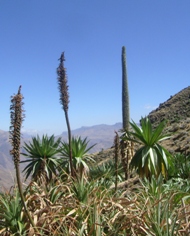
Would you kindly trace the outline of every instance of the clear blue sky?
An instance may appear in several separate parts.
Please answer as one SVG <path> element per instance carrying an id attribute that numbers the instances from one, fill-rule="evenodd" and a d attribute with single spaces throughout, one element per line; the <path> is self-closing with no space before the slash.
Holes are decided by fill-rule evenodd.
<path id="1" fill-rule="evenodd" d="M 56 70 L 61 52 L 64 51 L 66 59 L 65 64 L 67 70 L 70 98 L 69 111 L 70 123 L 72 129 L 99 124 L 113 124 L 122 120 L 121 107 L 121 48 L 125 45 L 127 52 L 127 59 L 128 81 L 130 97 L 130 110 L 131 118 L 137 122 L 164 101 L 184 88 L 190 85 L 190 0 L 159 0 L 155 1 L 149 0 L 96 0 L 92 1 L 86 0 L 14 0 L 10 1 L 0 0 L 0 129 L 8 131 L 10 123 L 10 96 L 17 92 L 19 85 L 22 85 L 22 92 L 24 96 L 25 121 L 23 123 L 23 130 L 30 132 L 57 134 L 67 130 L 63 111 L 59 101 L 59 95 Z"/>

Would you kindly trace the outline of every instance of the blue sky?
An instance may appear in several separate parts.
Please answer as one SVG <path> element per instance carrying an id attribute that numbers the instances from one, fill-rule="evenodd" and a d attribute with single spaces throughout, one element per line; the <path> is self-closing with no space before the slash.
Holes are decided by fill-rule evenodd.
<path id="1" fill-rule="evenodd" d="M 189 85 L 190 77 L 190 43 L 190 0 L 161 0 L 157 1 L 147 0 L 79 0 L 16 0 L 12 1 L 0 0 L 0 6 L 0 129 L 8 131 L 10 123 L 10 96 L 17 92 L 19 85 L 22 85 L 22 92 L 24 96 L 25 121 L 23 123 L 23 131 L 53 134 L 59 134 L 67 129 L 63 111 L 59 101 L 59 95 L 56 70 L 61 52 L 65 52 L 70 99 L 69 110 L 70 123 L 72 129 L 99 124 L 114 124 L 121 121 L 121 47 L 126 46 L 127 56 L 128 82 L 130 97 L 130 114 L 132 119 L 138 122 L 141 116 L 146 115 L 170 97 Z"/>

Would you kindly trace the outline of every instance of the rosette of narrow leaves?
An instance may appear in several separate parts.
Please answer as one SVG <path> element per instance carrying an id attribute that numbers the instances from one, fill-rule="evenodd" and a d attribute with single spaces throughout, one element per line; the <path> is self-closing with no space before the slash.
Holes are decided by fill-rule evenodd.
<path id="1" fill-rule="evenodd" d="M 76 175 L 77 173 L 81 178 L 82 176 L 82 175 L 87 173 L 89 170 L 89 168 L 87 162 L 90 161 L 94 161 L 90 156 L 88 152 L 96 145 L 88 146 L 89 141 L 87 141 L 87 138 L 82 139 L 81 137 L 72 137 L 71 143 L 73 159 L 73 166 L 76 171 Z M 61 153 L 61 154 L 63 157 L 63 165 L 65 165 L 65 161 L 68 162 L 67 160 L 69 159 L 69 144 L 66 142 L 62 142 Z"/>
<path id="2" fill-rule="evenodd" d="M 0 235 L 4 236 L 5 235 L 26 235 L 26 231 L 28 226 L 26 222 L 25 215 L 23 211 L 23 207 L 21 203 L 21 199 L 17 187 L 16 190 L 13 195 L 7 194 L 1 194 L 0 197 Z"/>
<path id="3" fill-rule="evenodd" d="M 46 136 L 48 135 L 43 135 L 41 140 L 39 136 L 33 137 L 31 143 L 30 141 L 28 145 L 25 141 L 23 149 L 27 152 L 23 153 L 22 153 L 26 158 L 26 160 L 20 162 L 23 163 L 30 163 L 24 168 L 23 173 L 24 171 L 26 175 L 26 179 L 31 175 L 34 181 L 36 181 L 42 178 L 47 182 L 49 182 L 52 178 L 53 174 L 56 175 L 56 169 L 58 165 L 59 150 L 59 146 L 61 139 L 62 138 L 55 139 L 54 134 L 50 137 Z"/>
<path id="4" fill-rule="evenodd" d="M 171 154 L 162 146 L 159 143 L 159 142 L 169 138 L 170 136 L 166 134 L 163 134 L 163 130 L 165 126 L 165 122 L 164 121 L 159 124 L 157 128 L 153 129 L 149 118 L 146 117 L 141 119 L 141 127 L 138 126 L 133 120 L 130 124 L 133 130 L 132 132 L 126 132 L 122 139 L 126 140 L 130 140 L 138 144 L 139 144 L 139 148 L 136 152 L 132 159 L 130 164 L 131 168 L 136 169 L 138 174 L 142 177 L 146 177 L 150 179 L 153 174 L 157 177 L 162 173 L 165 177 L 167 174 L 167 172 L 170 161 Z"/>

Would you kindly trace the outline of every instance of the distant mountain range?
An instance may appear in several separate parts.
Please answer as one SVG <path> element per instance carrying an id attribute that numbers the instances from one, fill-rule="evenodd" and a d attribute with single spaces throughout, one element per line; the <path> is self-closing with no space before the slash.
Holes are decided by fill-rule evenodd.
<path id="1" fill-rule="evenodd" d="M 92 153 L 98 152 L 111 147 L 113 145 L 114 135 L 115 135 L 114 131 L 119 131 L 117 130 L 121 129 L 122 124 L 121 123 L 117 123 L 113 125 L 105 125 L 105 124 L 90 126 L 91 127 L 84 126 L 78 129 L 72 131 L 72 135 L 75 136 L 80 136 L 83 138 L 87 138 L 88 141 L 90 146 L 96 144 L 91 150 L 91 154 Z M 15 176 L 14 163 L 13 165 L 12 157 L 9 152 L 11 150 L 11 146 L 9 140 L 9 132 L 0 130 L 0 186 L 9 186 L 13 185 L 14 180 Z M 25 132 L 22 139 L 22 143 L 27 142 L 31 140 L 31 135 L 26 133 Z M 60 135 L 55 138 L 62 137 L 63 140 L 67 141 L 67 132 L 64 132 Z M 21 169 L 23 169 L 23 164 L 21 164 Z M 21 156 L 21 159 L 25 158 Z"/>
<path id="2" fill-rule="evenodd" d="M 117 123 L 113 125 L 108 125 L 104 124 L 96 125 L 88 127 L 89 126 L 84 126 L 78 129 L 72 131 L 72 135 L 75 136 L 82 136 L 80 137 L 85 138 L 87 137 L 87 140 L 89 140 L 89 144 L 90 146 L 96 144 L 90 151 L 90 153 L 98 152 L 111 147 L 113 144 L 115 132 L 116 131 L 120 130 L 122 127 L 122 123 Z M 59 136 L 56 137 L 61 137 L 65 140 L 67 140 L 67 132 L 64 132 Z"/>

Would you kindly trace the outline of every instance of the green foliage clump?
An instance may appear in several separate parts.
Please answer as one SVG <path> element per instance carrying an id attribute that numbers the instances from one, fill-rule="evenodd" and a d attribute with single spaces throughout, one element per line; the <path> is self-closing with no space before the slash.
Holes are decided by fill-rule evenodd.
<path id="1" fill-rule="evenodd" d="M 132 159 L 130 164 L 131 168 L 134 168 L 141 177 L 145 177 L 151 179 L 151 176 L 154 175 L 158 178 L 161 173 L 166 177 L 169 166 L 171 161 L 170 162 L 171 155 L 164 147 L 159 144 L 159 142 L 169 138 L 170 136 L 166 134 L 163 134 L 163 130 L 165 126 L 165 121 L 161 122 L 157 127 L 158 128 L 153 129 L 150 121 L 148 117 L 146 117 L 141 119 L 141 128 L 134 122 L 130 122 L 133 131 L 124 133 L 126 134 L 123 137 L 124 140 L 129 140 L 136 143 L 140 145 L 139 149 L 136 152 Z"/>
<path id="2" fill-rule="evenodd" d="M 26 180 L 30 175 L 34 179 L 32 180 L 37 181 L 43 178 L 45 182 L 50 181 L 52 178 L 53 174 L 56 175 L 56 169 L 59 163 L 58 162 L 58 158 L 60 155 L 59 146 L 61 141 L 61 137 L 56 140 L 53 134 L 51 137 L 46 136 L 48 135 L 43 135 L 41 139 L 38 135 L 37 137 L 33 137 L 31 142 L 28 144 L 25 142 L 23 147 L 25 151 L 26 152 L 22 153 L 26 158 L 26 160 L 20 162 L 23 163 L 29 163 L 24 169 L 23 171 L 26 175 Z"/>

